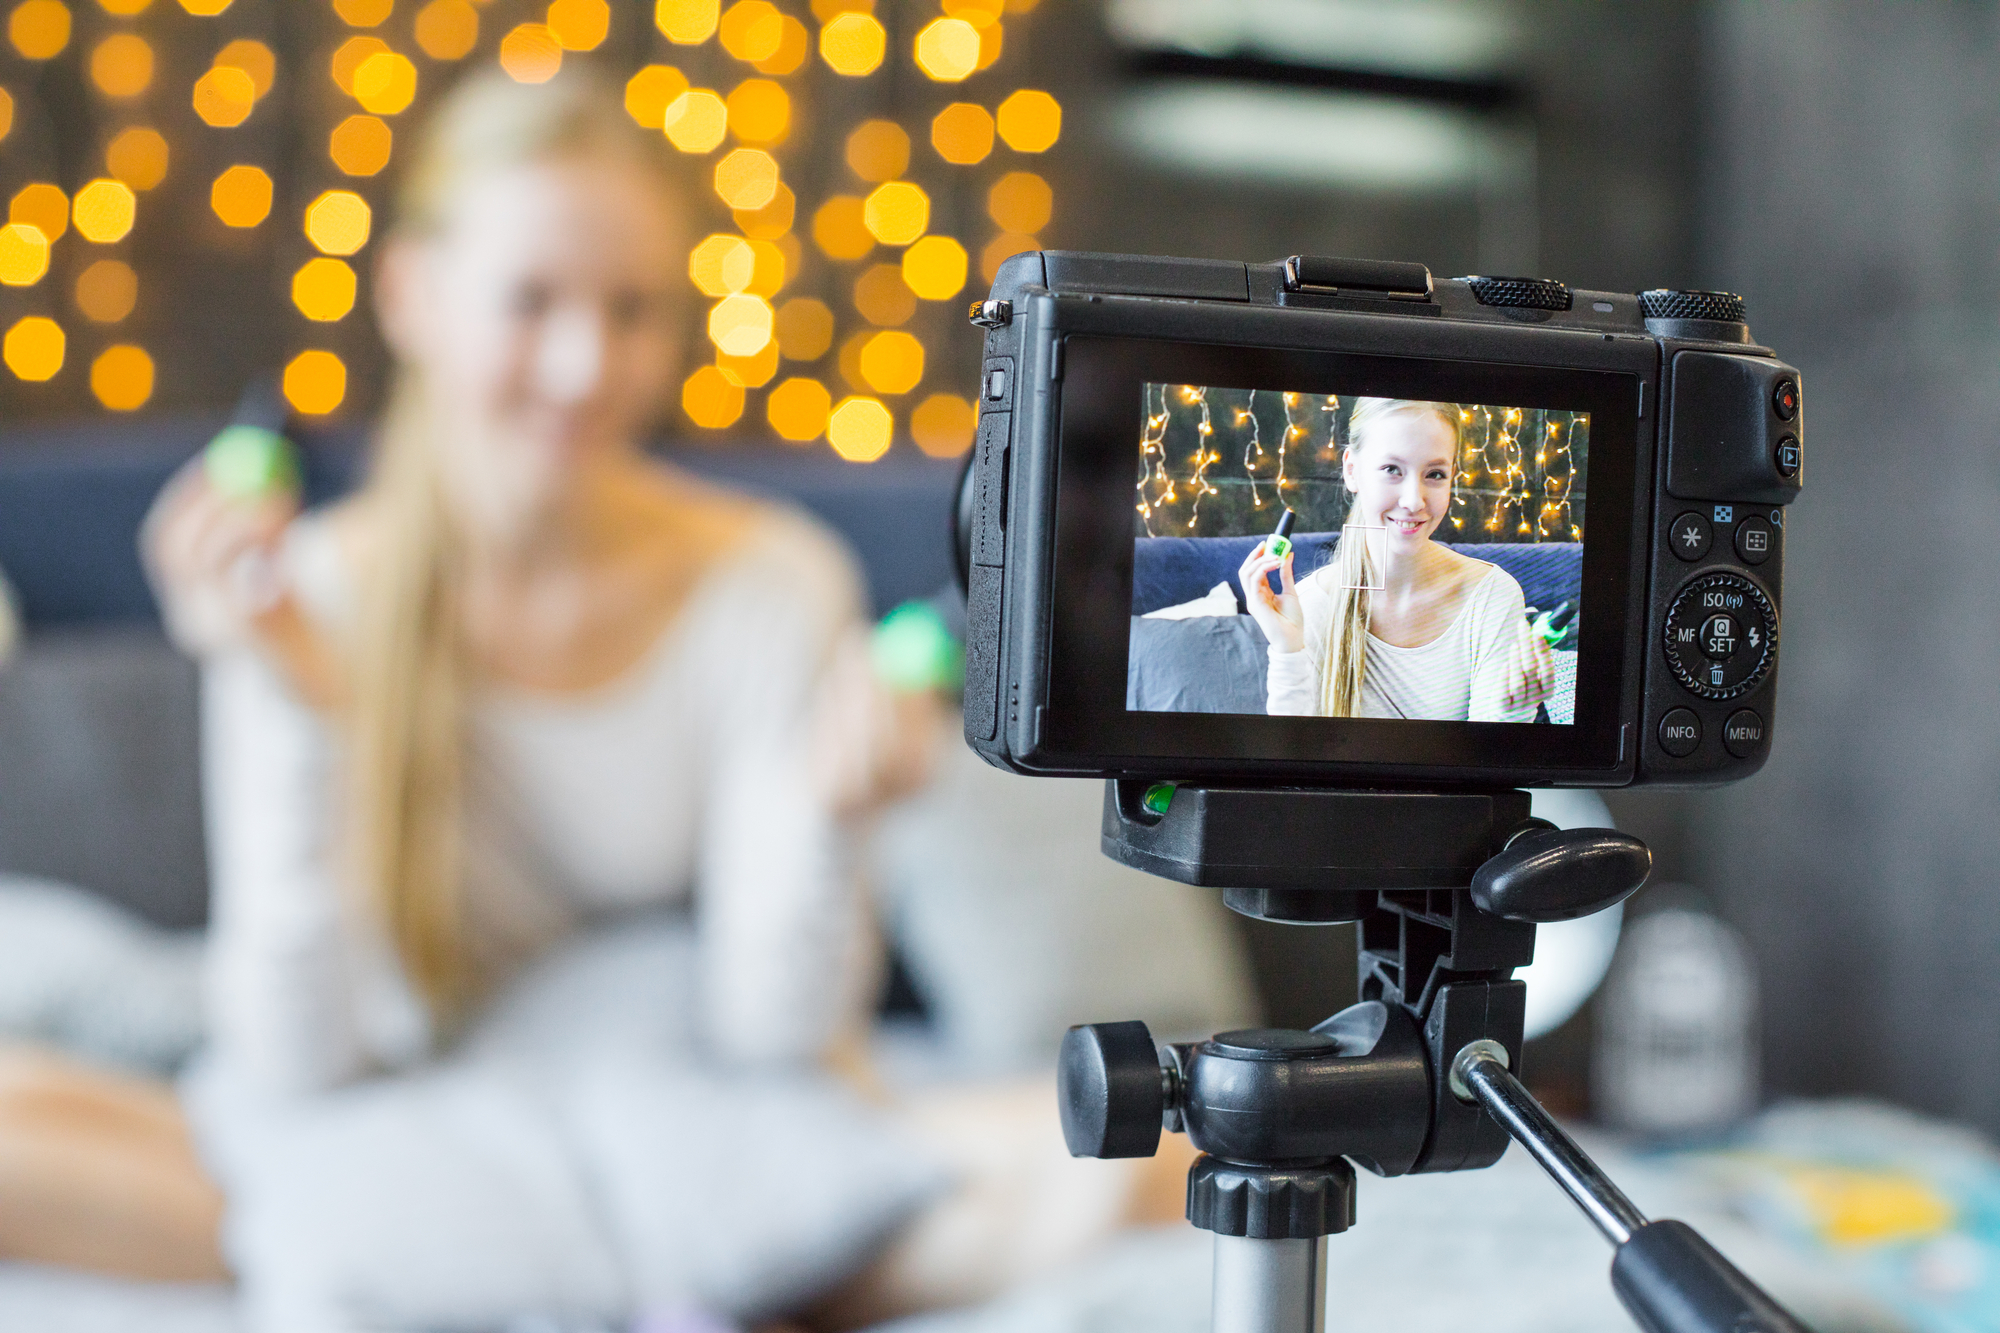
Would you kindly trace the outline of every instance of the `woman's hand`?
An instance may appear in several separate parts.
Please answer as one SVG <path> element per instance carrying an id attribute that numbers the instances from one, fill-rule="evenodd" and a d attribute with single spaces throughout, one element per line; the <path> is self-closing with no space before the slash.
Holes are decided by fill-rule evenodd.
<path id="1" fill-rule="evenodd" d="M 200 455 L 177 472 L 150 509 L 140 531 L 141 553 L 170 636 L 184 651 L 197 656 L 257 642 L 259 623 L 290 597 L 279 572 L 278 551 L 286 528 L 299 511 L 295 497 L 283 492 L 247 499 L 228 497 L 211 484 Z"/>
<path id="2" fill-rule="evenodd" d="M 928 784 L 942 740 L 948 733 L 947 706 L 934 690 L 896 690 L 879 679 L 873 665 L 868 631 L 856 628 L 839 643 L 821 684 L 810 751 L 812 771 L 821 797 L 838 817 L 851 821 L 865 819 Z"/>
<path id="3" fill-rule="evenodd" d="M 1503 696 L 1503 705 L 1510 711 L 1542 704 L 1553 695 L 1555 683 L 1555 665 L 1553 653 L 1544 640 L 1524 623 L 1523 630 L 1514 647 L 1510 664 L 1509 685 Z"/>
<path id="4" fill-rule="evenodd" d="M 1249 612 L 1275 652 L 1298 652 L 1304 647 L 1304 619 L 1293 576 L 1294 550 L 1288 550 L 1282 558 L 1268 555 L 1268 539 L 1258 543 L 1239 569 L 1239 580 Z M 1274 594 L 1269 585 L 1268 575 L 1274 571 L 1279 573 L 1282 591 Z"/>

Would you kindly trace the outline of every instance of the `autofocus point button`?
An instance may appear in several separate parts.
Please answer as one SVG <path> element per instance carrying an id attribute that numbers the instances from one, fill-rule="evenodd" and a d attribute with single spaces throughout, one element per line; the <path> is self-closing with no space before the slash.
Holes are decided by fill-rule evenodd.
<path id="1" fill-rule="evenodd" d="M 1676 708 L 1667 713 L 1660 722 L 1658 736 L 1660 746 L 1667 753 L 1675 757 L 1688 757 L 1698 748 L 1701 738 L 1701 723 L 1699 717 L 1689 708 Z"/>
<path id="2" fill-rule="evenodd" d="M 1690 511 L 1680 514 L 1672 523 L 1669 534 L 1669 545 L 1674 555 L 1687 562 L 1699 560 L 1708 552 L 1712 537 L 1711 525 L 1703 515 Z"/>
<path id="3" fill-rule="evenodd" d="M 1726 748 L 1731 755 L 1738 758 L 1752 757 L 1761 750 L 1765 737 L 1764 721 L 1756 711 L 1744 709 L 1731 714 L 1723 727 L 1723 739 Z"/>
<path id="4" fill-rule="evenodd" d="M 1771 554 L 1775 539 L 1775 530 L 1767 520 L 1760 517 L 1751 517 L 1742 521 L 1735 530 L 1734 543 L 1737 555 L 1744 563 L 1755 566 L 1763 564 Z"/>

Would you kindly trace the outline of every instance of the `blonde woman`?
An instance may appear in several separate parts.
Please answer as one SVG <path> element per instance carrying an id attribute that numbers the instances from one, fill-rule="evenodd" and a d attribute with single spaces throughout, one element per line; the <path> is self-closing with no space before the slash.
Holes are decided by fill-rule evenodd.
<path id="1" fill-rule="evenodd" d="M 1274 715 L 1394 718 L 1458 721 L 1531 722 L 1553 688 L 1553 660 L 1546 645 L 1528 629 L 1522 588 L 1506 571 L 1431 540 L 1449 512 L 1460 445 L 1460 410 L 1451 403 L 1363 397 L 1354 402 L 1341 472 L 1351 502 L 1341 538 L 1328 562 L 1301 582 L 1294 582 L 1292 551 L 1277 559 L 1259 542 L 1238 572 L 1248 608 L 1268 640 L 1267 711 Z M 1273 572 L 1280 578 L 1280 592 L 1269 587 Z"/>
<path id="2" fill-rule="evenodd" d="M 854 570 L 838 542 L 801 515 L 708 487 L 644 457 L 638 444 L 676 384 L 690 218 L 662 140 L 634 127 L 613 92 L 577 76 L 530 88 L 487 74 L 452 93 L 418 146 L 376 277 L 377 306 L 398 371 L 371 478 L 359 495 L 321 514 L 219 494 L 194 465 L 158 501 L 144 540 L 171 629 L 204 660 L 204 762 L 213 872 L 209 1052 L 182 1092 L 87 1073 L 44 1056 L 0 1056 L 0 1254 L 152 1277 L 241 1277 L 252 1327 L 315 1333 L 366 1327 L 500 1327 L 528 1317 L 594 1327 L 695 1308 L 750 1320 L 817 1306 L 856 1321 L 991 1293 L 1127 1220 L 1172 1217 L 1182 1161 L 1073 1176 L 1054 1133 L 1051 1090 L 874 1106 L 831 1076 L 862 1030 L 876 985 L 868 923 L 846 861 L 850 817 L 911 780 L 904 754 L 924 752 L 852 666 L 862 603 Z"/>

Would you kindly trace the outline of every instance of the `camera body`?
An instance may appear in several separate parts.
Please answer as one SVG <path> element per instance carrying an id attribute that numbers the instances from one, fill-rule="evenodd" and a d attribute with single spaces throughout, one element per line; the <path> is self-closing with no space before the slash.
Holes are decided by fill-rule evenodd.
<path id="1" fill-rule="evenodd" d="M 1745 777 L 1764 763 L 1774 726 L 1785 506 L 1799 493 L 1803 471 L 1800 375 L 1751 339 L 1738 298 L 1713 292 L 1592 293 L 1537 279 L 1433 279 L 1423 265 L 1304 257 L 1266 264 L 1049 251 L 1014 256 L 970 317 L 986 329 L 978 434 L 958 504 L 959 552 L 968 594 L 965 738 L 989 762 L 1021 773 L 1277 786 L 1475 787 L 1718 783 Z M 1285 545 L 1290 532 L 1299 592 L 1281 603 L 1282 575 L 1244 563 Z M 1341 705 L 1328 682 L 1365 652 L 1364 686 Z M 1338 648 L 1334 636 L 1359 603 L 1364 648 Z M 1260 581 L 1277 612 L 1246 615 Z M 1418 447 L 1443 450 L 1441 464 L 1403 456 Z"/>

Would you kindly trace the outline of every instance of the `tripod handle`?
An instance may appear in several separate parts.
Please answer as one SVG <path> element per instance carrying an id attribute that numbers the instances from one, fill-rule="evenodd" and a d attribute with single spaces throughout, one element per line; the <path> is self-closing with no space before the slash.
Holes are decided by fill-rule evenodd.
<path id="1" fill-rule="evenodd" d="M 1526 1148 L 1616 1248 L 1610 1274 L 1615 1293 L 1645 1333 L 1811 1333 L 1807 1328 L 1684 1223 L 1673 1220 L 1648 1221 L 1508 1069 L 1504 1049 L 1489 1041 L 1474 1041 L 1460 1050 L 1449 1071 L 1449 1089 L 1464 1102 L 1476 1102 Z"/>

